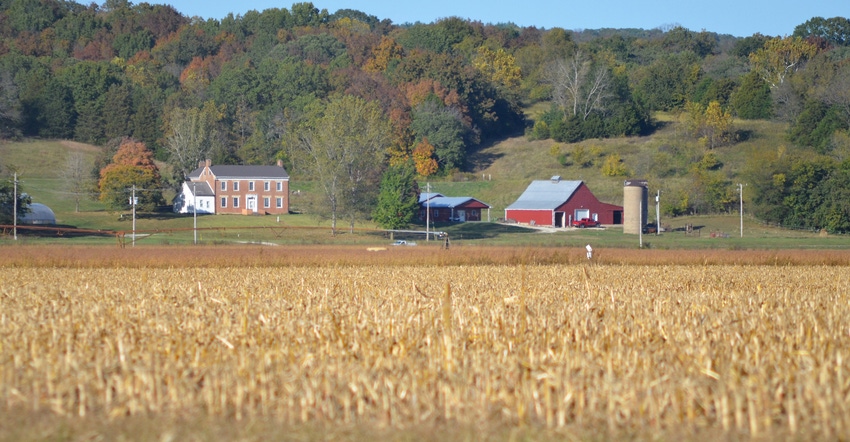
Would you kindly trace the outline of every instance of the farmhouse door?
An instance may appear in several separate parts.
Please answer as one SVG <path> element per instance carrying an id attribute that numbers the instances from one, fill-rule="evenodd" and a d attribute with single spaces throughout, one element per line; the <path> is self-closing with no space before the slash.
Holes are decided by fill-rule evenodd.
<path id="1" fill-rule="evenodd" d="M 248 195 L 246 198 L 246 207 L 248 211 L 255 212 L 257 211 L 257 196 L 255 195 Z"/>

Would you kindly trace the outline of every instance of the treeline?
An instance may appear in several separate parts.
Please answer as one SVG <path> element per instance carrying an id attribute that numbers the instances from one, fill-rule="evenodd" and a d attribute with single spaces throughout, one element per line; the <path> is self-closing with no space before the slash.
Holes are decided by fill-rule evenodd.
<path id="1" fill-rule="evenodd" d="M 844 18 L 811 18 L 785 38 L 756 34 L 743 38 L 682 29 L 570 31 L 478 22 L 451 17 L 434 22 L 399 25 L 356 10 L 327 11 L 306 3 L 207 20 L 187 17 L 169 6 L 113 0 L 100 5 L 54 0 L 0 0 L 0 137 L 66 138 L 102 145 L 125 136 L 144 143 L 158 159 L 168 161 L 180 175 L 188 173 L 201 158 L 230 164 L 271 164 L 274 160 L 297 161 L 297 148 L 310 145 L 303 134 L 316 134 L 315 124 L 328 118 L 326 107 L 348 96 L 377 105 L 389 127 L 382 155 L 384 167 L 410 161 L 420 175 L 465 170 L 469 153 L 488 140 L 524 133 L 530 138 L 571 142 L 591 138 L 648 134 L 654 130 L 653 111 L 673 111 L 688 115 L 692 133 L 709 151 L 736 143 L 728 123 L 731 118 L 780 120 L 789 123 L 787 154 L 755 167 L 745 179 L 752 183 L 760 217 L 774 223 L 846 232 L 850 211 L 837 202 L 825 219 L 841 218 L 842 223 L 801 216 L 800 191 L 831 198 L 830 186 L 840 185 L 850 151 L 850 21 Z M 702 208 L 721 211 L 729 207 L 731 177 L 713 177 Z M 797 189 L 790 180 L 794 170 L 819 169 L 829 176 Z M 551 108 L 531 124 L 522 109 L 537 102 L 551 103 Z M 705 171 L 721 173 L 722 164 L 706 161 Z M 688 211 L 689 205 L 669 209 L 670 213 Z M 369 173 L 376 184 L 381 174 Z"/>

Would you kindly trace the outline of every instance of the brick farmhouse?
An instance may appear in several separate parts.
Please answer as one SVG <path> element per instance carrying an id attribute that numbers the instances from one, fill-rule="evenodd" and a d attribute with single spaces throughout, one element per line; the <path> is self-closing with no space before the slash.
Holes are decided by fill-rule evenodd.
<path id="1" fill-rule="evenodd" d="M 180 194 L 175 198 L 174 211 L 181 213 L 231 214 L 255 215 L 262 214 L 287 214 L 289 210 L 289 176 L 280 161 L 277 166 L 235 165 L 214 165 L 208 160 L 200 163 L 198 168 L 190 173 L 187 181 L 183 183 Z"/>

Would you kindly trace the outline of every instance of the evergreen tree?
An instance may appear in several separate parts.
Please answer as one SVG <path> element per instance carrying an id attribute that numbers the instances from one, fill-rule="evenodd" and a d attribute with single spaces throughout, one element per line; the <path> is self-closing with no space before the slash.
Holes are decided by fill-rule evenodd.
<path id="1" fill-rule="evenodd" d="M 407 227 L 415 215 L 418 207 L 419 193 L 418 184 L 415 179 L 415 168 L 411 161 L 394 166 L 390 166 L 384 173 L 381 182 L 377 205 L 372 215 L 375 222 L 380 226 L 387 229 L 398 229 Z"/>

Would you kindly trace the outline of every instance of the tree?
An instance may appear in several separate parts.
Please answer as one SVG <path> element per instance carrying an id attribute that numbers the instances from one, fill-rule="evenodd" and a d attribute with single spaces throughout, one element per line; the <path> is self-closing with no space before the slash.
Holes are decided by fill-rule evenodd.
<path id="1" fill-rule="evenodd" d="M 604 109 L 605 101 L 609 96 L 610 79 L 607 68 L 603 66 L 593 66 L 590 60 L 579 51 L 571 58 L 556 61 L 550 69 L 549 80 L 552 85 L 552 100 L 563 109 L 566 117 L 579 116 L 583 121 L 594 111 L 600 111 Z"/>
<path id="2" fill-rule="evenodd" d="M 731 137 L 733 129 L 731 112 L 723 110 L 717 101 L 711 101 L 706 107 L 694 102 L 688 102 L 685 107 L 685 112 L 686 124 L 692 135 L 698 138 L 700 142 L 710 149 L 717 147 L 729 141 Z"/>
<path id="3" fill-rule="evenodd" d="M 212 101 L 208 101 L 200 108 L 191 108 L 187 109 L 175 108 L 168 114 L 166 122 L 167 129 L 165 147 L 169 155 L 169 161 L 174 167 L 185 178 L 202 161 L 207 159 L 217 146 L 221 144 L 221 138 L 222 134 L 219 128 L 219 122 L 224 118 L 224 107 L 215 105 Z"/>
<path id="4" fill-rule="evenodd" d="M 13 176 L 7 175 L 0 178 L 0 224 L 13 224 L 14 220 L 15 196 L 15 185 Z M 17 188 L 17 217 L 20 218 L 30 211 L 28 207 L 31 202 L 31 198 L 22 192 L 22 188 L 19 181 Z"/>
<path id="5" fill-rule="evenodd" d="M 466 145 L 465 141 L 467 130 L 463 123 L 461 114 L 456 109 L 445 106 L 437 100 L 429 99 L 418 105 L 413 111 L 413 119 L 410 127 L 416 139 L 420 141 L 427 138 L 428 142 L 434 147 L 437 158 L 445 170 L 451 170 L 463 166 L 466 154 Z"/>
<path id="6" fill-rule="evenodd" d="M 409 162 L 389 167 L 382 176 L 377 204 L 372 215 L 375 222 L 380 226 L 386 229 L 398 229 L 407 227 L 415 215 L 419 204 L 419 189 L 415 177 L 413 162 Z"/>
<path id="7" fill-rule="evenodd" d="M 517 65 L 514 57 L 501 48 L 496 51 L 492 50 L 486 46 L 482 46 L 478 48 L 477 55 L 473 61 L 474 66 L 490 81 L 510 91 L 514 91 L 518 89 L 522 78 L 520 67 Z"/>
<path id="8" fill-rule="evenodd" d="M 806 39 L 814 37 L 817 38 L 822 38 L 832 45 L 837 46 L 845 46 L 850 45 L 850 19 L 842 17 L 836 17 L 825 19 L 822 17 L 814 17 L 804 23 L 795 27 L 792 36 Z"/>
<path id="9" fill-rule="evenodd" d="M 622 160 L 619 154 L 615 153 L 606 156 L 601 169 L 603 175 L 611 177 L 622 176 L 628 176 L 630 173 L 628 169 Z"/>
<path id="10" fill-rule="evenodd" d="M 101 194 L 99 199 L 113 209 L 118 210 L 124 209 L 130 205 L 131 189 L 135 188 L 136 197 L 138 201 L 137 207 L 143 210 L 151 211 L 164 203 L 161 186 L 161 178 L 158 168 L 154 162 L 152 152 L 142 143 L 128 138 L 124 140 L 113 157 L 112 162 L 100 171 L 100 180 L 98 184 Z"/>
<path id="11" fill-rule="evenodd" d="M 435 149 L 434 146 L 429 143 L 427 137 L 424 137 L 414 148 L 412 154 L 415 170 L 420 176 L 427 177 L 437 172 L 439 166 L 437 162 L 434 158 Z"/>
<path id="12" fill-rule="evenodd" d="M 75 212 L 79 212 L 80 204 L 80 200 L 85 196 L 90 195 L 94 187 L 94 183 L 89 172 L 91 167 L 86 160 L 85 155 L 80 152 L 70 152 L 64 169 L 61 173 L 66 185 L 65 190 L 72 195 L 75 205 Z"/>
<path id="13" fill-rule="evenodd" d="M 20 102 L 18 97 L 17 88 L 8 72 L 0 73 L 0 140 L 10 138 L 14 138 L 20 134 L 20 130 L 19 126 L 21 121 Z"/>
<path id="14" fill-rule="evenodd" d="M 791 37 L 781 38 L 777 37 L 766 42 L 762 48 L 750 54 L 749 58 L 754 70 L 770 85 L 771 89 L 775 89 L 783 83 L 788 75 L 799 70 L 804 62 L 813 57 L 817 52 L 817 47 L 799 37 Z"/>
<path id="15" fill-rule="evenodd" d="M 773 103 L 771 98 L 769 85 L 756 73 L 749 73 L 743 77 L 741 84 L 732 94 L 730 98 L 730 102 L 738 117 L 744 119 L 766 119 L 772 117 L 772 107 Z"/>
<path id="16" fill-rule="evenodd" d="M 328 217 L 331 221 L 332 232 L 336 234 L 338 219 L 348 219 L 352 228 L 355 220 L 371 212 L 375 198 L 383 154 L 391 141 L 391 127 L 377 104 L 352 96 L 343 96 L 331 99 L 327 104 L 314 106 L 306 119 L 292 131 L 286 146 L 295 171 L 318 182 L 323 195 L 322 202 L 314 208 L 317 214 Z"/>

